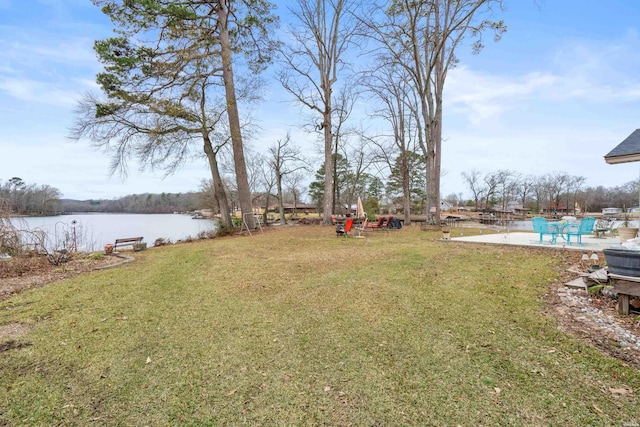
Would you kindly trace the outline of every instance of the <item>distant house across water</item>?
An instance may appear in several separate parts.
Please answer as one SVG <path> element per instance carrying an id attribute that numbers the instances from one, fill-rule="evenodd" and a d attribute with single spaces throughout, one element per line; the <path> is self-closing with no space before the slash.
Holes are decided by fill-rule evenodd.
<path id="1" fill-rule="evenodd" d="M 608 208 L 603 208 L 602 210 L 602 214 L 605 215 L 614 215 L 623 213 L 621 208 L 616 208 L 610 207 Z"/>
<path id="2" fill-rule="evenodd" d="M 318 209 L 315 205 L 299 203 L 295 204 L 289 203 L 284 203 L 283 206 L 285 214 L 300 213 L 318 213 Z M 278 212 L 278 205 L 272 205 L 268 207 L 268 212 Z M 261 210 L 265 209 L 263 206 Z"/>

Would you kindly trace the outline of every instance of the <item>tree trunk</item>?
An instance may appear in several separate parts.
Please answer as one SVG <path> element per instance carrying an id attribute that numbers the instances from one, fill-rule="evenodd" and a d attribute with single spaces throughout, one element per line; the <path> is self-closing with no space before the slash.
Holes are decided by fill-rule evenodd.
<path id="1" fill-rule="evenodd" d="M 221 50 L 221 57 L 223 69 L 222 73 L 225 86 L 225 93 L 227 104 L 227 110 L 232 144 L 238 196 L 243 221 L 246 221 L 246 225 L 250 228 L 254 228 L 254 222 L 250 188 L 248 182 L 239 115 L 235 90 L 230 42 L 228 28 L 228 12 L 226 2 L 220 0 L 217 12 L 220 28 L 220 34 L 219 39 Z"/>
<path id="2" fill-rule="evenodd" d="M 403 201 L 404 221 L 405 225 L 409 225 L 410 223 L 411 204 L 410 179 L 408 167 L 406 159 L 406 153 L 404 154 L 403 167 L 404 171 L 402 181 L 403 179 L 403 195 L 404 193 Z"/>
<path id="3" fill-rule="evenodd" d="M 433 120 L 430 127 L 433 137 L 434 158 L 431 187 L 433 192 L 433 202 L 436 208 L 436 216 L 437 224 L 440 225 L 441 211 L 440 183 L 441 177 L 442 140 L 443 116 L 443 108 L 442 104 L 444 85 L 446 74 L 445 64 L 446 52 L 446 43 L 443 43 L 440 51 L 436 59 L 434 69 L 435 73 L 434 84 L 435 110 L 433 114 Z M 437 9 L 436 16 L 440 13 Z"/>
<path id="4" fill-rule="evenodd" d="M 282 177 L 279 172 L 279 171 L 276 172 L 278 173 L 277 180 L 278 203 L 279 214 L 280 216 L 280 221 L 282 225 L 286 225 L 286 218 L 284 210 L 283 202 L 282 181 Z"/>
<path id="5" fill-rule="evenodd" d="M 221 222 L 224 227 L 232 228 L 233 226 L 232 220 L 230 214 L 228 199 L 223 185 L 214 151 L 208 135 L 203 135 L 204 143 L 204 151 L 207 156 L 212 176 L 212 180 L 214 195 L 220 209 L 221 218 Z"/>
<path id="6" fill-rule="evenodd" d="M 333 141 L 331 129 L 332 124 L 331 115 L 331 92 L 325 87 L 325 93 L 326 99 L 325 110 L 323 114 L 324 124 L 323 122 L 324 138 L 325 168 L 324 208 L 323 215 L 323 220 L 324 224 L 331 224 L 331 216 L 333 213 L 333 180 Z"/>
<path id="7" fill-rule="evenodd" d="M 436 112 L 435 123 L 433 123 L 434 153 L 432 176 L 430 181 L 432 194 L 432 200 L 436 208 L 436 220 L 438 225 L 440 224 L 441 210 L 440 183 L 441 178 L 442 136 L 442 91 L 436 94 Z"/>
<path id="8" fill-rule="evenodd" d="M 263 223 L 264 225 L 268 225 L 268 212 L 270 195 L 268 190 L 265 196 L 265 208 L 263 214 Z"/>

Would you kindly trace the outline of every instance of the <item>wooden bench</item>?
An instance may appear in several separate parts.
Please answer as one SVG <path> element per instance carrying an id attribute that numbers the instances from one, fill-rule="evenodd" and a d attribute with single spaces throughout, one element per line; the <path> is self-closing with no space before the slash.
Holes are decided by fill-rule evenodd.
<path id="1" fill-rule="evenodd" d="M 629 315 L 629 305 L 630 297 L 640 298 L 640 277 L 635 277 L 625 276 L 609 273 L 609 278 L 612 280 L 614 288 L 618 294 L 618 312 L 622 315 Z"/>
<path id="2" fill-rule="evenodd" d="M 124 238 L 116 239 L 115 241 L 113 250 L 116 251 L 118 246 L 127 246 L 132 245 L 135 250 L 136 244 L 138 244 L 142 243 L 143 237 L 135 237 L 131 238 Z"/>

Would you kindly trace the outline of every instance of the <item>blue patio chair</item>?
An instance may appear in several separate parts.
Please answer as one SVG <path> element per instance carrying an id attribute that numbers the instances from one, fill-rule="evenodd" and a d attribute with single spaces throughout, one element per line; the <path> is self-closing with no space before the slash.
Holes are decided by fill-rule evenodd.
<path id="1" fill-rule="evenodd" d="M 592 234 L 595 222 L 595 218 L 591 217 L 585 217 L 578 223 L 569 225 L 566 230 L 567 239 L 567 243 L 571 245 L 571 236 L 576 236 L 577 240 L 577 244 L 583 245 L 581 239 L 583 234 Z"/>
<path id="2" fill-rule="evenodd" d="M 539 233 L 540 237 L 540 242 L 543 242 L 543 235 L 547 234 L 552 236 L 551 242 L 555 242 L 557 237 L 557 233 L 554 228 L 549 226 L 547 219 L 542 217 L 532 217 L 532 224 L 534 232 Z"/>

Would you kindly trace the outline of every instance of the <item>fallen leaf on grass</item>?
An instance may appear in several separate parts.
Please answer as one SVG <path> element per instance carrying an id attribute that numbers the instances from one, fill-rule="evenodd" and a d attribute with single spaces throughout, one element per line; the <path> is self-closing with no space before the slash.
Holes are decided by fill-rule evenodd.
<path id="1" fill-rule="evenodd" d="M 226 395 L 230 396 L 234 395 L 236 392 L 236 390 L 233 390 L 231 391 Z"/>

